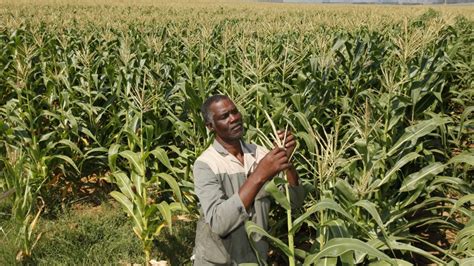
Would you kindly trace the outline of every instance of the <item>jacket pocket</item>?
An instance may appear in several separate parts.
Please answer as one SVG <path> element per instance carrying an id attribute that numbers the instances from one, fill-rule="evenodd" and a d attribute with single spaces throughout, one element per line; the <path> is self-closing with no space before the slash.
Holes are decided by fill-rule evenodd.
<path id="1" fill-rule="evenodd" d="M 208 224 L 204 222 L 202 218 L 198 220 L 196 230 L 196 237 L 195 244 L 196 248 L 195 255 L 202 260 L 213 264 L 230 265 L 231 263 L 231 258 L 230 254 L 231 246 L 231 241 L 230 236 L 222 238 L 217 234 L 213 232 Z"/>

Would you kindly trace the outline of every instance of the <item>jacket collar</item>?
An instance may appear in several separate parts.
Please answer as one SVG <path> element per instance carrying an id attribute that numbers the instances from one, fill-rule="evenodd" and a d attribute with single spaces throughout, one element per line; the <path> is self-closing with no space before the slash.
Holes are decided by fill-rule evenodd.
<path id="1" fill-rule="evenodd" d="M 215 138 L 214 141 L 212 145 L 215 150 L 222 155 L 224 155 L 224 156 L 229 154 L 229 153 Z"/>
<path id="2" fill-rule="evenodd" d="M 212 145 L 215 150 L 222 155 L 225 156 L 230 154 L 215 138 L 214 141 Z M 249 145 L 241 140 L 240 142 L 242 150 L 244 154 L 244 155 L 249 153 L 254 157 L 256 156 L 255 151 L 250 148 Z"/>

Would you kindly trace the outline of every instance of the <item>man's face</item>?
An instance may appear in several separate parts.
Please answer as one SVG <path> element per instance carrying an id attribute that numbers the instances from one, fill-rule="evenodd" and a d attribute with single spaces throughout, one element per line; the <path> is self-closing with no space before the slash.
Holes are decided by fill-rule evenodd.
<path id="1" fill-rule="evenodd" d="M 210 105 L 210 113 L 213 119 L 213 123 L 209 123 L 207 126 L 215 132 L 217 137 L 225 141 L 232 141 L 239 140 L 243 135 L 244 131 L 241 114 L 238 110 L 234 103 L 229 99 L 224 99 L 214 103 Z"/>

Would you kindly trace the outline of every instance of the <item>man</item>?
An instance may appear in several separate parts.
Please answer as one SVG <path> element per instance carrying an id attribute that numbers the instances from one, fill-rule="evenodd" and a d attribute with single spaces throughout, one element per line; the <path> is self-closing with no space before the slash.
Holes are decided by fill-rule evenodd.
<path id="1" fill-rule="evenodd" d="M 257 263 L 257 258 L 252 249 L 244 227 L 245 221 L 250 220 L 267 230 L 270 205 L 269 195 L 264 191 L 263 187 L 266 182 L 282 171 L 286 171 L 290 187 L 291 200 L 293 207 L 299 206 L 303 203 L 304 192 L 303 187 L 299 185 L 298 175 L 288 159 L 295 148 L 296 142 L 293 134 L 287 134 L 285 148 L 275 148 L 270 151 L 257 145 L 244 143 L 242 139 L 244 132 L 241 114 L 233 102 L 225 95 L 215 95 L 208 98 L 204 103 L 201 109 L 207 128 L 216 135 L 214 142 L 195 162 L 193 171 L 194 175 L 195 192 L 198 197 L 200 205 L 201 218 L 197 223 L 194 265 L 236 265 L 242 263 Z M 260 258 L 267 259 L 268 244 L 261 236 L 257 236 L 253 239 Z M 284 132 L 279 132 L 280 139 L 284 140 Z"/>

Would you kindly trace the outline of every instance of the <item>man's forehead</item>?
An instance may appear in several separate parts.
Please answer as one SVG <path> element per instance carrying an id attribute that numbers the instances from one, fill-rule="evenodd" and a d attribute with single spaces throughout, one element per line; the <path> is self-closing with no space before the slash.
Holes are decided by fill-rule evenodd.
<path id="1" fill-rule="evenodd" d="M 230 99 L 222 99 L 222 100 L 215 102 L 212 104 L 210 109 L 216 114 L 220 113 L 224 113 L 232 110 L 237 107 L 235 105 Z"/>

